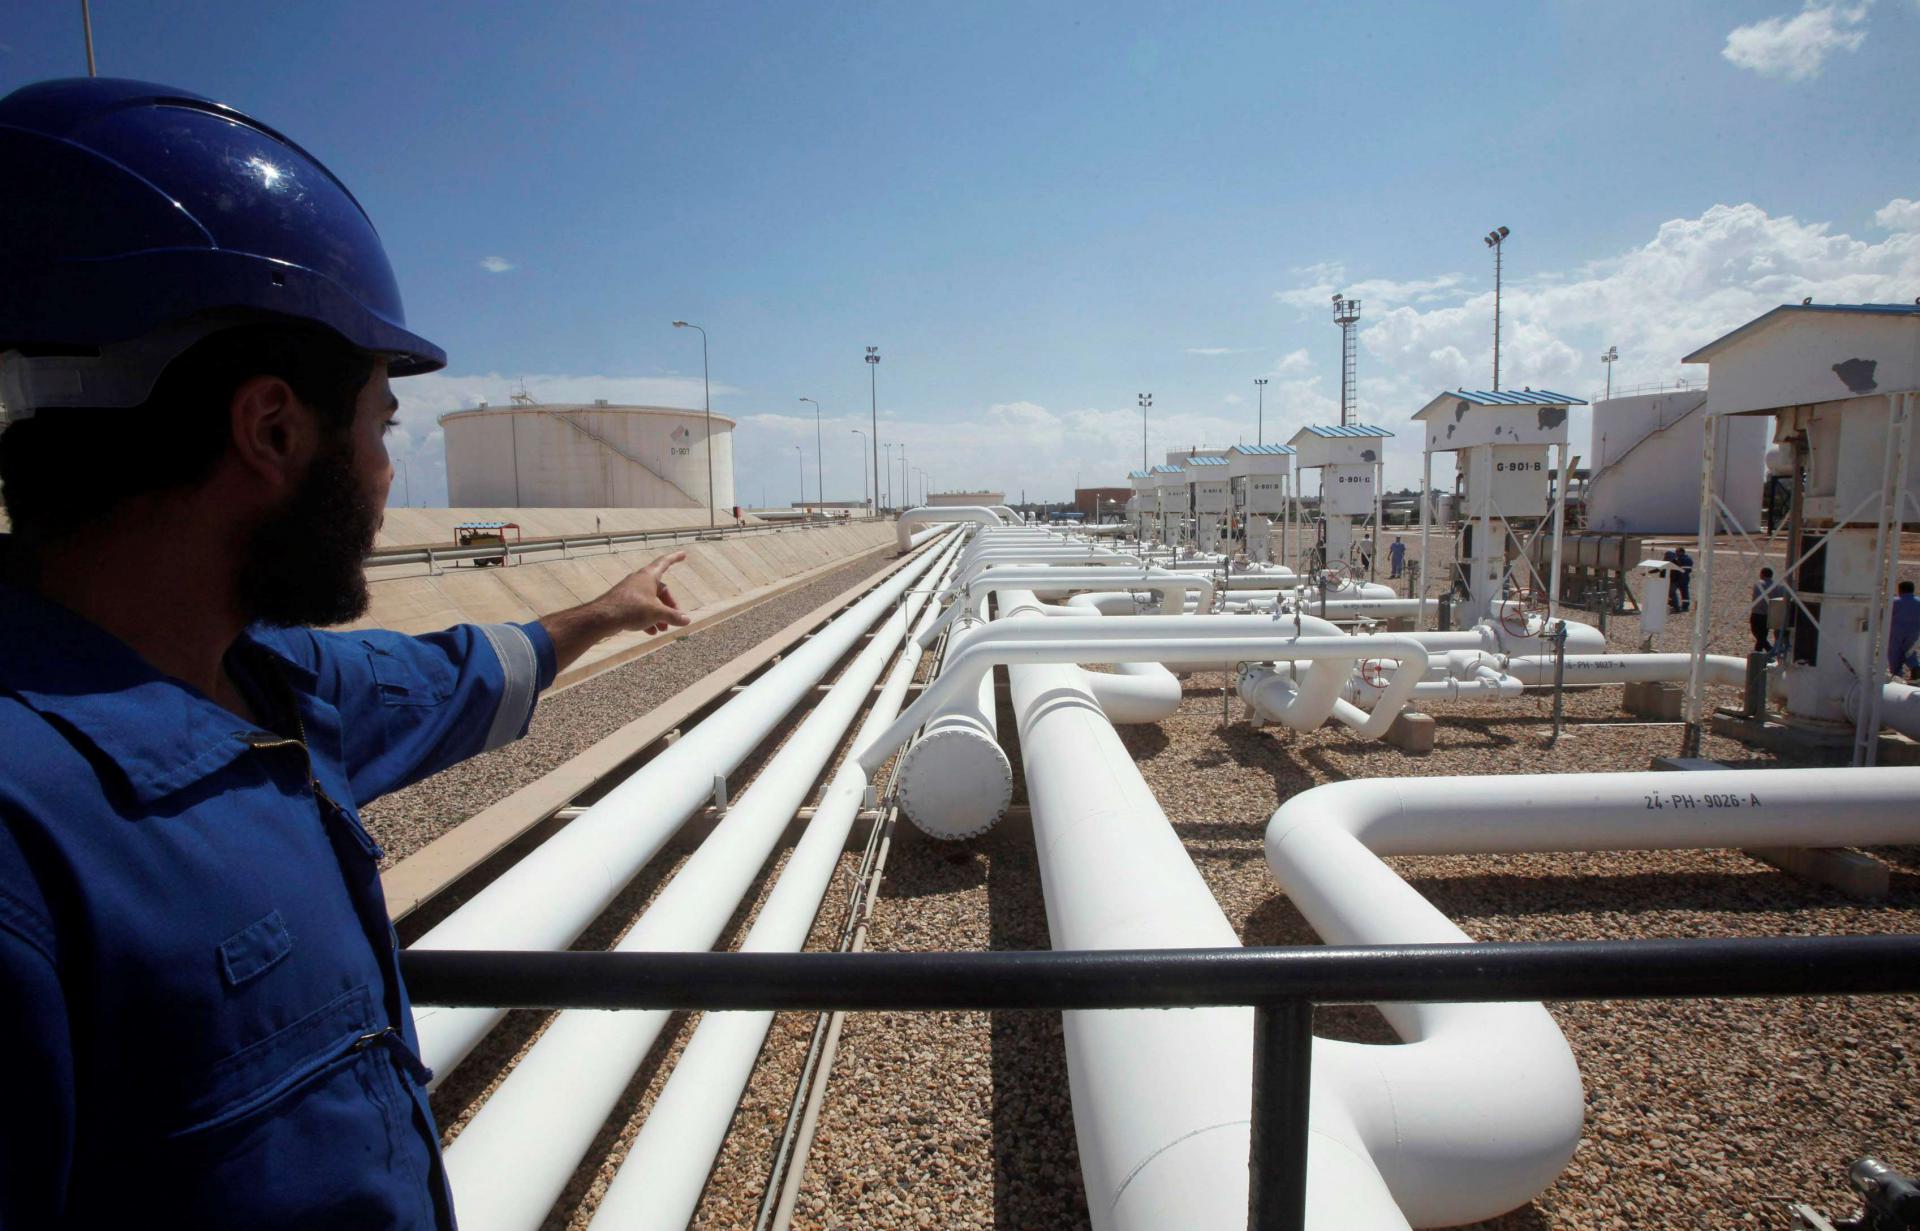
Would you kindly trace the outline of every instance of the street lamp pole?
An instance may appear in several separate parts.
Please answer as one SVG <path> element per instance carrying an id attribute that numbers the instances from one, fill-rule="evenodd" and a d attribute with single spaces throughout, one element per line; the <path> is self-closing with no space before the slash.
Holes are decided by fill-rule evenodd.
<path id="1" fill-rule="evenodd" d="M 803 446 L 796 444 L 797 464 L 800 494 L 799 506 L 804 515 L 805 497 L 804 470 L 804 451 Z"/>
<path id="2" fill-rule="evenodd" d="M 911 494 L 910 474 L 908 469 L 906 445 L 903 441 L 900 446 L 900 459 L 902 467 L 903 493 L 902 491 L 903 507 L 912 505 Z"/>
<path id="3" fill-rule="evenodd" d="M 1147 423 L 1148 412 L 1152 404 L 1152 393 L 1142 393 L 1137 395 L 1137 399 L 1142 415 L 1142 469 L 1148 472 L 1151 468 L 1148 460 Z"/>
<path id="4" fill-rule="evenodd" d="M 816 480 L 817 496 L 824 507 L 823 464 L 823 451 L 820 416 L 821 408 L 817 400 L 807 397 L 800 397 L 800 401 L 814 403 L 816 410 Z"/>
<path id="5" fill-rule="evenodd" d="M 892 442 L 881 442 L 881 448 L 887 452 L 887 461 L 885 471 L 886 494 L 885 499 L 887 508 L 894 509 L 891 487 Z"/>
<path id="6" fill-rule="evenodd" d="M 1268 382 L 1268 378 L 1255 378 L 1254 382 L 1257 386 L 1258 394 L 1257 428 L 1256 445 L 1263 444 L 1264 389 Z"/>
<path id="7" fill-rule="evenodd" d="M 871 444 L 865 431 L 858 429 L 850 429 L 851 434 L 859 435 L 862 439 L 862 456 L 860 465 L 863 487 L 863 503 L 870 503 L 870 512 L 873 511 L 867 491 L 868 476 L 867 467 L 868 452 Z"/>
<path id="8" fill-rule="evenodd" d="M 410 472 L 405 458 L 399 458 L 398 461 L 403 477 L 406 507 L 411 507 L 410 486 Z"/>
<path id="9" fill-rule="evenodd" d="M 712 449 L 710 387 L 710 372 L 708 360 L 708 344 L 707 333 L 703 327 L 683 320 L 672 321 L 675 328 L 693 328 L 699 331 L 702 337 L 704 410 L 705 418 L 705 447 L 708 477 L 708 502 L 710 527 L 717 525 L 714 495 L 714 479 Z"/>
<path id="10" fill-rule="evenodd" d="M 924 507 L 928 494 L 928 477 L 924 469 L 918 468 L 914 468 L 914 473 L 920 476 L 922 483 L 922 497 L 920 504 Z"/>
<path id="11" fill-rule="evenodd" d="M 877 442 L 877 367 L 881 358 L 877 347 L 866 346 L 865 362 L 869 365 L 870 375 L 870 409 L 873 440 Z M 880 493 L 878 448 L 873 451 L 873 497 L 877 516 Z"/>
<path id="12" fill-rule="evenodd" d="M 1494 251 L 1496 287 L 1494 322 L 1493 380 L 1492 392 L 1498 392 L 1500 388 L 1501 294 L 1503 243 L 1510 233 L 1509 228 L 1501 225 L 1484 237 L 1483 242 Z"/>

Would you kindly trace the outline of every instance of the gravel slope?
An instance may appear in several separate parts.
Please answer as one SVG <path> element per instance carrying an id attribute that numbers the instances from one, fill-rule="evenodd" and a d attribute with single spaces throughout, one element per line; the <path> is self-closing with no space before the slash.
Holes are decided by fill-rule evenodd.
<path id="1" fill-rule="evenodd" d="M 774 634 L 800 616 L 887 567 L 896 557 L 883 553 L 850 562 L 785 595 L 757 605 L 650 654 L 542 699 L 525 738 L 470 760 L 370 804 L 361 814 L 370 832 L 386 851 L 386 867 L 406 857 L 469 817 L 532 782 Z"/>

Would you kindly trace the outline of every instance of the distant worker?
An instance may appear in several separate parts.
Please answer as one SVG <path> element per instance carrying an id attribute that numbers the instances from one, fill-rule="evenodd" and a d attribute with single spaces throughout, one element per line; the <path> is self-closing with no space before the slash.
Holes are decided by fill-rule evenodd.
<path id="1" fill-rule="evenodd" d="M 1898 676 L 1904 668 L 1909 680 L 1920 679 L 1920 626 L 1920 597 L 1916 597 L 1914 581 L 1903 580 L 1898 583 L 1897 595 L 1891 607 L 1889 622 L 1888 661 L 1890 673 Z"/>
<path id="2" fill-rule="evenodd" d="M 1685 612 L 1690 610 L 1690 579 L 1694 561 L 1683 545 L 1665 555 L 1673 564 L 1669 589 L 1669 609 L 1675 612 Z"/>
<path id="3" fill-rule="evenodd" d="M 1770 642 L 1769 629 L 1769 603 L 1771 599 L 1786 594 L 1785 587 L 1774 581 L 1774 572 L 1769 566 L 1759 570 L 1759 579 L 1753 586 L 1749 620 L 1750 631 L 1754 640 L 1753 652 L 1775 653 L 1775 646 Z"/>
<path id="4" fill-rule="evenodd" d="M 522 624 L 464 625 L 418 638 L 389 631 L 317 632 L 368 610 L 365 566 L 394 475 L 383 440 L 398 406 L 388 380 L 443 368 L 443 351 L 407 329 L 393 271 L 371 222 L 345 187 L 300 147 L 246 115 L 184 91 L 131 81 L 80 79 L 33 84 L 0 99 L 0 404 L 0 492 L 13 525 L 0 554 L 0 1049 L 8 1068 L 0 1130 L 0 1228 L 114 1226 L 452 1228 L 453 1212 L 379 874 L 380 851 L 357 817 L 365 803 L 525 733 L 539 692 L 590 645 L 612 633 L 688 623 L 664 580 L 678 553 L 654 561 L 591 603 Z"/>
<path id="5" fill-rule="evenodd" d="M 1390 578 L 1397 579 L 1403 577 L 1406 553 L 1406 546 L 1399 536 L 1395 535 L 1389 549 L 1391 571 Z"/>

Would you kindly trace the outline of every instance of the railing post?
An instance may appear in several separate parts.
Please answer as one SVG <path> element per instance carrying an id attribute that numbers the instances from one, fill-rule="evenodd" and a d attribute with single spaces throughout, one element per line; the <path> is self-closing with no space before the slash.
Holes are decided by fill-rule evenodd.
<path id="1" fill-rule="evenodd" d="M 1303 1231 L 1305 1225 L 1313 1004 L 1304 1000 L 1295 1000 L 1255 1007 L 1252 1105 L 1249 1166 L 1249 1231 Z"/>

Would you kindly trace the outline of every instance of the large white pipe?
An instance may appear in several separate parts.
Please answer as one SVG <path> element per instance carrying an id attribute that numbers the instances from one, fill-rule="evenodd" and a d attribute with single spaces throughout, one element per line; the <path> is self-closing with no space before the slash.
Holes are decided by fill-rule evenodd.
<path id="1" fill-rule="evenodd" d="M 1269 863 L 1293 903 L 1324 940 L 1336 944 L 1460 943 L 1469 939 L 1377 858 L 1388 855 L 1910 843 L 1920 839 L 1920 769 L 1819 769 L 1372 779 L 1335 783 L 1295 795 L 1274 814 L 1265 839 Z M 1408 1043 L 1403 1047 L 1367 1048 L 1315 1040 L 1313 1106 L 1336 1102 L 1348 1108 L 1360 1147 L 1378 1166 L 1411 1223 L 1436 1227 L 1491 1217 L 1529 1199 L 1550 1184 L 1577 1144 L 1582 1105 L 1578 1075 L 1558 1029 L 1539 1005 L 1381 1005 L 1380 1010 Z M 1309 1192 L 1325 1179 L 1310 1151 Z"/>
<path id="2" fill-rule="evenodd" d="M 975 689 L 958 695 L 926 722 L 920 736 L 900 756 L 897 796 L 909 820 L 925 834 L 945 841 L 979 837 L 998 822 L 1012 799 L 1012 773 L 1009 760 L 998 742 L 995 683 L 991 671 L 981 676 Z M 969 620 L 948 633 L 947 656 L 958 655 L 986 624 Z"/>
<path id="3" fill-rule="evenodd" d="M 1098 1231 L 1243 1227 L 1247 1210 L 1252 1021 L 1250 1009 L 1066 1012 L 1063 1023 L 1075 1132 L 1091 1222 Z M 1223 947 L 1240 942 L 1116 734 L 1082 684 L 1088 674 L 1070 667 L 1034 665 L 1010 669 L 1051 944 L 1061 949 Z M 1318 1228 L 1390 1227 L 1397 1212 L 1380 1178 L 1364 1157 L 1347 1154 L 1348 1172 L 1336 1195 L 1309 1190 L 1310 1216 Z M 1311 1111 L 1316 1154 L 1328 1154 L 1329 1124 L 1345 1112 L 1316 1098 Z"/>
<path id="4" fill-rule="evenodd" d="M 1215 596 L 1215 586 L 1211 579 L 1202 574 L 1174 572 L 1158 568 L 1148 568 L 1118 576 L 1113 568 L 1032 568 L 996 566 L 978 572 L 955 588 L 974 609 L 989 594 L 1018 590 L 1055 592 L 1094 587 L 1110 588 L 1117 583 L 1137 591 L 1148 591 L 1159 595 L 1163 609 L 1185 602 L 1187 594 L 1196 594 L 1201 606 L 1211 606 Z"/>
<path id="5" fill-rule="evenodd" d="M 1230 662 L 1290 659 L 1389 657 L 1418 665 L 1415 680 L 1426 668 L 1426 651 L 1417 642 L 1400 635 L 1320 637 L 1294 635 L 1287 622 L 1244 616 L 1142 616 L 1119 621 L 1100 617 L 999 621 L 980 630 L 961 653 L 949 660 L 940 675 L 874 745 L 859 756 L 863 769 L 869 776 L 922 724 L 958 696 L 978 686 L 980 677 L 997 665 L 1157 662 L 1167 666 L 1208 667 Z"/>
<path id="6" fill-rule="evenodd" d="M 897 542 L 900 552 L 910 550 L 912 532 L 922 526 L 946 523 L 971 523 L 992 526 L 1003 525 L 1001 516 L 989 508 L 978 506 L 954 506 L 950 507 L 918 507 L 907 511 L 900 516 L 896 525 Z"/>
<path id="7" fill-rule="evenodd" d="M 1569 653 L 1565 659 L 1564 683 L 1569 684 L 1608 684 L 1638 682 L 1682 682 L 1688 678 L 1693 656 L 1681 653 L 1603 655 Z M 1553 685 L 1555 674 L 1555 657 L 1549 654 L 1513 655 L 1505 660 L 1505 671 L 1530 686 Z M 1728 655 L 1706 655 L 1704 664 L 1705 678 L 1711 684 L 1733 687 L 1745 685 L 1746 660 Z"/>
<path id="8" fill-rule="evenodd" d="M 907 565 L 688 732 L 413 943 L 413 948 L 562 950 L 578 937 L 691 815 L 711 798 L 716 778 L 731 773 L 842 656 L 946 553 L 933 551 Z M 423 1061 L 443 1079 L 503 1014 L 499 1009 L 414 1007 Z"/>
<path id="9" fill-rule="evenodd" d="M 704 1014 L 648 1115 L 589 1225 L 602 1231 L 630 1228 L 683 1228 L 691 1221 L 774 1016 L 771 1012 L 716 1012 Z M 854 765 L 841 766 L 738 949 L 743 952 L 797 952 L 803 949 L 865 797 L 865 781 Z M 856 750 L 871 742 L 898 712 L 921 659 L 921 649 L 910 637 L 852 743 Z M 930 626 L 935 614 L 931 607 L 922 612 L 916 630 Z"/>
<path id="10" fill-rule="evenodd" d="M 445 1152 L 446 1171 L 462 1225 L 472 1229 L 538 1228 L 671 1015 L 665 1010 L 623 1011 L 571 1010 L 559 1014 Z M 900 614 L 886 619 L 825 695 L 614 948 L 619 952 L 700 950 L 713 946 L 859 712 L 896 647 L 902 643 L 926 593 L 909 594 Z"/>

